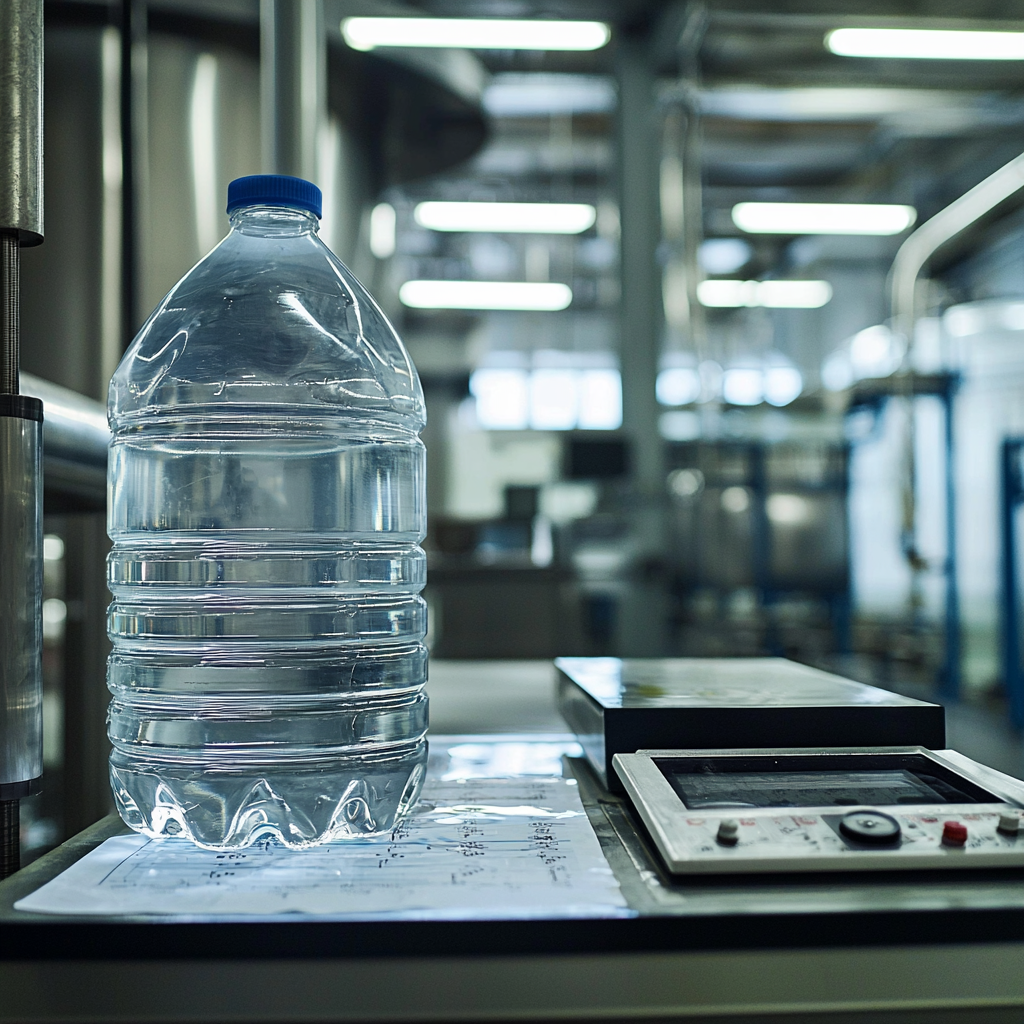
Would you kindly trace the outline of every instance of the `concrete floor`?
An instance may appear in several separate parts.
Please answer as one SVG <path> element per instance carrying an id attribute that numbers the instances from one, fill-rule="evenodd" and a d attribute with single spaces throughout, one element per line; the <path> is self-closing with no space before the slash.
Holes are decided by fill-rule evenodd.
<path id="1" fill-rule="evenodd" d="M 564 733 L 568 730 L 556 708 L 554 694 L 555 669 L 549 661 L 451 661 L 435 660 L 431 662 L 429 685 L 431 732 L 435 734 L 539 733 L 552 734 Z M 1024 779 L 1024 737 L 1010 726 L 1006 715 L 998 704 L 978 705 L 958 703 L 947 706 L 947 745 L 982 763 L 1016 777 Z M 915 691 L 913 696 L 928 700 L 927 695 Z"/>

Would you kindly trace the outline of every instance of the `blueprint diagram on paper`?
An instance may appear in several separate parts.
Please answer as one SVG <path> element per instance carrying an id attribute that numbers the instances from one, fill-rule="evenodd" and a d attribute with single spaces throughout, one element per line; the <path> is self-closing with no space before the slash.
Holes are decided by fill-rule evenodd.
<path id="1" fill-rule="evenodd" d="M 190 918 L 301 915 L 344 918 L 456 918 L 606 915 L 628 911 L 586 815 L 574 780 L 551 777 L 428 779 L 420 805 L 408 819 L 387 836 L 334 843 L 294 852 L 267 838 L 244 850 L 225 852 L 202 851 L 183 838 L 150 839 L 136 834 L 110 838 L 56 878 L 16 904 L 18 910 L 60 914 L 184 916 Z"/>

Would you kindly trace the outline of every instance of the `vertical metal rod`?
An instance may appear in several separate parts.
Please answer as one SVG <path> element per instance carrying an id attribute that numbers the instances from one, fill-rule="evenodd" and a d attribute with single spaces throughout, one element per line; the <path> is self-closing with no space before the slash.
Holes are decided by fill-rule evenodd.
<path id="1" fill-rule="evenodd" d="M 1018 728 L 1024 727 L 1024 698 L 1019 631 L 1020 623 L 1018 560 L 1015 525 L 1016 515 L 1021 499 L 1020 457 L 1024 443 L 1021 439 L 1005 438 L 1001 446 L 1000 502 L 1001 562 L 1002 660 L 1003 682 L 1008 702 L 1011 721 Z"/>
<path id="2" fill-rule="evenodd" d="M 122 235 L 121 244 L 122 280 L 121 295 L 123 324 L 122 351 L 137 330 L 137 221 L 138 215 L 136 170 L 138 162 L 136 147 L 141 112 L 137 108 L 140 79 L 145 73 L 145 54 L 147 23 L 146 0 L 121 0 L 120 46 L 121 50 L 120 104 L 122 171 Z"/>
<path id="3" fill-rule="evenodd" d="M 697 297 L 697 288 L 702 276 L 698 255 L 703 236 L 702 146 L 703 136 L 699 107 L 694 96 L 689 95 L 685 108 L 685 121 L 682 150 L 684 201 L 684 256 L 690 321 L 689 326 L 690 346 L 700 363 L 709 357 L 704 309 Z"/>
<path id="4" fill-rule="evenodd" d="M 326 118 L 326 36 L 323 17 L 323 0 L 260 0 L 261 45 L 261 125 L 263 169 L 265 173 L 286 174 L 313 180 L 317 177 L 319 135 Z"/>
<path id="5" fill-rule="evenodd" d="M 658 409 L 655 386 L 660 352 L 662 315 L 661 270 L 656 256 L 660 238 L 660 153 L 658 112 L 655 100 L 655 81 L 645 38 L 626 38 L 619 40 L 616 69 L 619 91 L 618 138 L 618 166 L 621 233 L 621 332 L 620 336 L 623 397 L 623 426 L 633 445 L 633 475 L 639 491 L 647 497 L 661 496 L 664 491 L 664 456 L 658 428 Z"/>
<path id="6" fill-rule="evenodd" d="M 0 800 L 0 879 L 6 878 L 20 869 L 20 802 L 16 800 Z"/>
<path id="7" fill-rule="evenodd" d="M 947 381 L 943 396 L 945 427 L 945 473 L 946 529 L 945 665 L 941 689 L 942 694 L 946 699 L 955 700 L 959 697 L 961 668 L 960 610 L 957 571 L 957 550 L 954 427 L 955 394 L 959 384 L 958 378 L 953 376 Z"/>
<path id="8" fill-rule="evenodd" d="M 852 445 L 847 441 L 842 447 L 842 506 L 845 511 L 843 526 L 845 534 L 844 542 L 845 560 L 845 584 L 843 590 L 835 595 L 833 602 L 833 622 L 836 648 L 836 652 L 843 655 L 851 653 L 852 645 L 853 578 L 851 548 L 851 514 L 849 497 L 852 486 L 851 478 L 852 466 Z"/>
<path id="9" fill-rule="evenodd" d="M 0 394 L 17 395 L 19 391 L 20 340 L 20 251 L 17 233 L 10 231 L 0 232 Z"/>
<path id="10" fill-rule="evenodd" d="M 619 89 L 617 131 L 621 301 L 620 357 L 622 376 L 623 433 L 631 440 L 632 484 L 638 500 L 631 502 L 627 515 L 636 553 L 629 584 L 615 609 L 616 653 L 623 657 L 660 657 L 666 652 L 669 632 L 668 593 L 660 570 L 664 563 L 666 522 L 665 451 L 660 434 L 656 387 L 663 319 L 661 269 L 656 255 L 661 238 L 660 202 L 661 116 L 656 103 L 655 79 L 648 37 L 628 34 L 618 41 L 615 71 Z"/>

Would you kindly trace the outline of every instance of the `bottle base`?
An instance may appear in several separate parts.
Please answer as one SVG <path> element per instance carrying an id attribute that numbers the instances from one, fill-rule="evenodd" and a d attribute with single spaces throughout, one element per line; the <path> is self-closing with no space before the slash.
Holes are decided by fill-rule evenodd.
<path id="1" fill-rule="evenodd" d="M 219 760 L 213 755 L 199 762 L 171 757 L 126 755 L 115 747 L 110 759 L 110 777 L 115 803 L 122 820 L 133 830 L 152 837 L 180 836 L 207 850 L 242 849 L 269 835 L 293 850 L 333 841 L 387 834 L 414 806 L 422 789 L 427 759 L 427 740 L 423 740 L 366 754 L 347 752 L 333 757 L 282 759 L 271 762 Z"/>

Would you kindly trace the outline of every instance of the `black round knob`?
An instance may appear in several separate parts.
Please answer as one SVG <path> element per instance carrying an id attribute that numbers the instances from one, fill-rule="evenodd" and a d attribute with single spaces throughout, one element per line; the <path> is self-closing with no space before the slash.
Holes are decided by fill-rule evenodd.
<path id="1" fill-rule="evenodd" d="M 901 830 L 899 822 L 891 816 L 875 810 L 862 810 L 849 813 L 841 821 L 839 827 L 841 832 L 849 838 L 862 843 L 883 845 L 895 843 L 900 839 Z"/>

